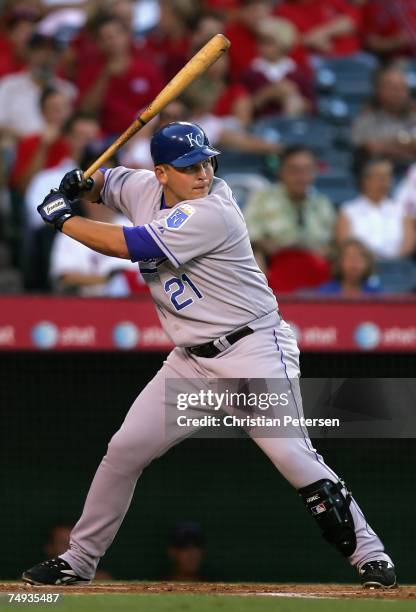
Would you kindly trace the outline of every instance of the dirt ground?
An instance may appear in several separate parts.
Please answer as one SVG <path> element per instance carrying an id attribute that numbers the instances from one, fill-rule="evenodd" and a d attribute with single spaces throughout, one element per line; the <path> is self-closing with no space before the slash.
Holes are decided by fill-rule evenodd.
<path id="1" fill-rule="evenodd" d="M 20 582 L 11 582 L 7 583 L 0 583 L 0 592 L 25 592 L 33 590 L 51 591 L 55 593 L 79 594 L 126 593 L 178 593 L 201 594 L 255 595 L 322 598 L 341 598 L 366 599 L 371 598 L 411 600 L 416 598 L 416 586 L 402 586 L 398 588 L 389 590 L 371 589 L 363 589 L 356 585 L 322 584 L 248 584 L 212 583 L 170 583 L 166 582 L 148 583 L 98 582 L 90 586 L 74 587 L 33 587 Z"/>

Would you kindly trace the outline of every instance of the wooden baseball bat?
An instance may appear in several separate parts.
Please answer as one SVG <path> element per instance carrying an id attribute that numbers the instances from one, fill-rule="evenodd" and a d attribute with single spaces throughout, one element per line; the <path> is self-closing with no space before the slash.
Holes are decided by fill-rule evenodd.
<path id="1" fill-rule="evenodd" d="M 230 46 L 230 41 L 222 34 L 216 34 L 187 63 L 171 80 L 162 90 L 157 96 L 120 136 L 106 150 L 84 173 L 85 179 L 89 178 L 96 171 L 130 139 L 135 134 L 147 123 L 161 111 L 166 105 L 176 98 L 185 90 L 187 86 L 207 70 Z"/>

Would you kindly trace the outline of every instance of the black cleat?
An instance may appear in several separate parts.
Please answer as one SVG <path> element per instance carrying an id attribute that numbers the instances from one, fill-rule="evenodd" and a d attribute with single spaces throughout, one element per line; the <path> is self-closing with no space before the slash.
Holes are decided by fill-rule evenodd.
<path id="1" fill-rule="evenodd" d="M 27 583 L 34 585 L 87 585 L 92 581 L 78 576 L 68 563 L 59 557 L 56 557 L 38 564 L 26 571 L 22 575 L 22 580 Z"/>
<path id="2" fill-rule="evenodd" d="M 393 588 L 397 587 L 397 582 L 395 570 L 392 564 L 386 561 L 371 561 L 366 563 L 360 568 L 359 573 L 361 578 L 361 582 L 364 588 Z"/>

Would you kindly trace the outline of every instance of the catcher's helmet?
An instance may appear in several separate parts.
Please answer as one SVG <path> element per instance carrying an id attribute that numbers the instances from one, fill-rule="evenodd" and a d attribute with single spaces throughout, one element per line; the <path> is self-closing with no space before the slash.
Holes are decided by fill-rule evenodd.
<path id="1" fill-rule="evenodd" d="M 153 135 L 150 146 L 152 159 L 155 165 L 165 163 L 177 168 L 187 167 L 212 157 L 219 155 L 221 151 L 212 148 L 206 135 L 202 128 L 195 124 L 188 122 L 171 122 L 160 129 Z"/>

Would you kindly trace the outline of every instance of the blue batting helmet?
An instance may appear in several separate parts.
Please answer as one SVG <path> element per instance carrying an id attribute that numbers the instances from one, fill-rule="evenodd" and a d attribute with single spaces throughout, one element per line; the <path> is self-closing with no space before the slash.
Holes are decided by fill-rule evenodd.
<path id="1" fill-rule="evenodd" d="M 188 122 L 172 122 L 159 129 L 152 137 L 150 146 L 152 159 L 155 165 L 165 163 L 177 168 L 187 167 L 205 160 L 211 157 L 218 156 L 220 152 L 212 147 L 204 131 L 198 125 Z"/>

